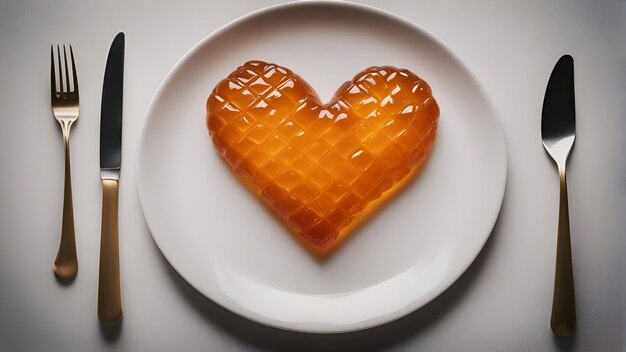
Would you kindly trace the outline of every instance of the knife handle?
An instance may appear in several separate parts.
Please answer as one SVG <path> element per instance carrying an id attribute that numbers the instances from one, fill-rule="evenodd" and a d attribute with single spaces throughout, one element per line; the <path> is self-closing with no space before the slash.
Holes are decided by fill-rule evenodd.
<path id="1" fill-rule="evenodd" d="M 120 277 L 119 248 L 118 223 L 118 194 L 119 180 L 112 178 L 102 178 L 103 194 L 100 256 L 99 273 L 98 302 L 98 317 L 101 322 L 106 323 L 114 323 L 118 321 L 122 318 L 121 284 Z"/>
<path id="2" fill-rule="evenodd" d="M 559 336 L 569 336 L 576 326 L 575 298 L 573 277 L 571 247 L 568 202 L 567 187 L 565 167 L 559 167 L 560 183 L 560 201 L 558 227 L 557 249 L 555 277 L 553 301 L 551 321 L 551 328 L 554 333 Z"/>

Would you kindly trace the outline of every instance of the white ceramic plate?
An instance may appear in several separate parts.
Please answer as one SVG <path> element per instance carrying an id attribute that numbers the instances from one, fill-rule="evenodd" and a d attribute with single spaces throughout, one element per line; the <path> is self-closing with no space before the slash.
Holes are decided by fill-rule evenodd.
<path id="1" fill-rule="evenodd" d="M 471 264 L 490 235 L 503 199 L 506 175 L 505 145 L 497 116 L 484 92 L 467 68 L 436 38 L 413 24 L 391 14 L 365 6 L 333 2 L 303 2 L 272 7 L 246 16 L 213 33 L 190 50 L 167 75 L 154 97 L 146 117 L 138 155 L 137 178 L 139 197 L 150 230 L 158 246 L 172 266 L 194 287 L 209 298 L 237 314 L 268 325 L 291 330 L 326 333 L 344 332 L 373 327 L 401 317 L 424 305 L 448 288 Z M 438 136 L 431 156 L 420 177 L 361 228 L 327 261 L 319 262 L 302 247 L 229 172 L 216 153 L 205 128 L 205 101 L 215 84 L 242 63 L 252 59 L 260 59 L 289 67 L 312 85 L 323 100 L 329 99 L 337 88 L 361 70 L 372 65 L 391 65 L 409 69 L 428 81 L 441 108 Z"/>

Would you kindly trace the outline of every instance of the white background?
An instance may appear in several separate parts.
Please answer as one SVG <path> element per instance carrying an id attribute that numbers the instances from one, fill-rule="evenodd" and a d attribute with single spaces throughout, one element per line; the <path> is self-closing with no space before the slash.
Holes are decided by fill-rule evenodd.
<path id="1" fill-rule="evenodd" d="M 624 280 L 620 253 L 625 253 L 626 177 L 625 139 L 626 125 L 626 3 L 622 1 L 359 1 L 403 16 L 436 35 L 464 60 L 487 90 L 500 114 L 507 144 L 509 178 L 501 214 L 490 240 L 469 270 L 446 292 L 425 307 L 403 319 L 372 330 L 340 335 L 305 335 L 268 328 L 235 316 L 197 293 L 165 261 L 148 232 L 137 200 L 134 171 L 137 143 L 148 103 L 165 74 L 188 49 L 214 30 L 244 14 L 281 1 L 150 1 L 124 2 L 57 1 L 52 2 L 1 0 L 0 5 L 0 246 L 0 351 L 138 351 L 345 350 L 384 349 L 406 351 L 621 351 L 624 343 Z M 99 173 L 99 109 L 104 66 L 110 42 L 119 30 L 126 33 L 123 169 L 120 196 L 120 234 L 124 320 L 117 328 L 101 328 L 96 317 L 96 300 L 101 201 Z M 558 184 L 556 170 L 540 144 L 541 108 L 547 80 L 554 64 L 564 52 L 574 56 L 577 106 L 577 138 L 568 169 L 571 224 L 578 319 L 577 335 L 565 339 L 553 338 L 549 328 L 556 235 Z M 75 50 L 80 81 L 81 117 L 72 132 L 72 163 L 76 229 L 80 268 L 78 277 L 70 286 L 57 283 L 51 270 L 60 235 L 63 174 L 63 146 L 60 131 L 49 107 L 49 44 L 70 42 Z"/>

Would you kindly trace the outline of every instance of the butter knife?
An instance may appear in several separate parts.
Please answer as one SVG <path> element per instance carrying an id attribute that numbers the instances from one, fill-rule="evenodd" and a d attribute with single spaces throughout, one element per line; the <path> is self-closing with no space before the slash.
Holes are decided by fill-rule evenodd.
<path id="1" fill-rule="evenodd" d="M 552 312 L 550 325 L 554 333 L 559 336 L 568 336 L 575 329 L 576 323 L 575 300 L 572 264 L 568 201 L 566 175 L 566 163 L 575 139 L 575 103 L 574 80 L 574 65 L 573 58 L 567 54 L 559 59 L 552 72 L 547 86 L 543 104 L 541 133 L 544 147 L 548 153 L 555 161 L 560 179 L 560 199 L 558 223 L 557 251 Z"/>

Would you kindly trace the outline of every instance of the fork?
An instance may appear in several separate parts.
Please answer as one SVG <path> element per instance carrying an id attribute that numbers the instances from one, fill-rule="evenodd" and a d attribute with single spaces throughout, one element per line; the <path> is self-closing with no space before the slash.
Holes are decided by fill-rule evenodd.
<path id="1" fill-rule="evenodd" d="M 69 46 L 71 61 L 72 81 L 70 81 L 70 74 L 68 68 L 68 60 L 66 46 L 63 46 L 63 58 L 58 44 L 57 49 L 58 76 L 55 75 L 55 62 L 54 47 L 51 45 L 51 102 L 53 114 L 61 127 L 64 142 L 65 158 L 65 168 L 64 197 L 61 236 L 60 244 L 53 268 L 54 272 L 59 278 L 68 280 L 76 277 L 78 265 L 76 246 L 72 194 L 70 160 L 70 131 L 73 124 L 79 117 L 79 96 L 78 81 L 72 46 Z M 72 82 L 72 88 L 69 87 Z"/>

